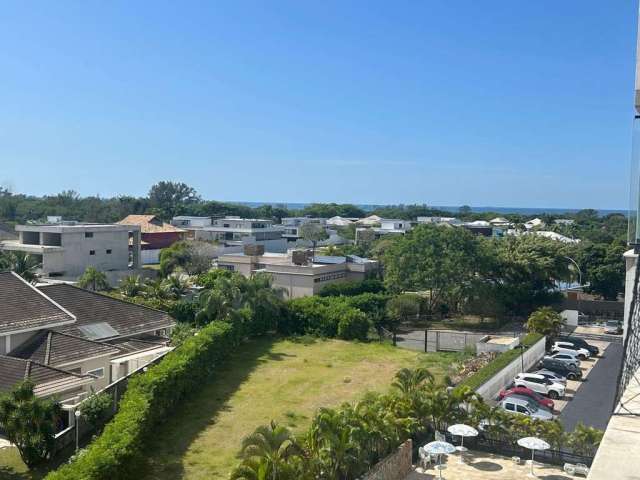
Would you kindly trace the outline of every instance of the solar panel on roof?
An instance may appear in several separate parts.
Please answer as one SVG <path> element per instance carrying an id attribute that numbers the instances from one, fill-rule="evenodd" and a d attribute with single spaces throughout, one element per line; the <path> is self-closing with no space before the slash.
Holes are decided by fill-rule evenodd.
<path id="1" fill-rule="evenodd" d="M 80 326 L 78 328 L 88 339 L 93 340 L 97 340 L 111 337 L 120 335 L 118 334 L 120 333 L 116 330 L 109 324 L 105 322 L 96 323 Z"/>

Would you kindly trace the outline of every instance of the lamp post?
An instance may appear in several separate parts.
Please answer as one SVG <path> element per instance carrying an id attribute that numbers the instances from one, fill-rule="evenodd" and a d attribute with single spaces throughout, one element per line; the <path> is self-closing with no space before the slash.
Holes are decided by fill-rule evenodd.
<path id="1" fill-rule="evenodd" d="M 78 452 L 79 448 L 79 420 L 81 415 L 81 411 L 77 408 L 74 412 L 75 420 L 75 435 L 76 445 L 75 449 L 76 453 Z"/>

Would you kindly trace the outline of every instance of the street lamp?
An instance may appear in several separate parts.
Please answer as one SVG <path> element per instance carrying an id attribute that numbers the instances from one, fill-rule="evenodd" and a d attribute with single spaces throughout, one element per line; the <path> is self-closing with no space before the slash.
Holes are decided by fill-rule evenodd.
<path id="1" fill-rule="evenodd" d="M 76 436 L 75 434 L 76 444 L 75 451 L 78 452 L 79 448 L 79 419 L 81 415 L 81 411 L 77 408 L 74 412 L 75 420 L 75 430 Z"/>

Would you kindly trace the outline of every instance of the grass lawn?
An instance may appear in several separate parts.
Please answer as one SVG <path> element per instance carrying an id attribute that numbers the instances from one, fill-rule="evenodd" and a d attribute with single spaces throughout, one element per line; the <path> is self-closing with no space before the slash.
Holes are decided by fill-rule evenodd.
<path id="1" fill-rule="evenodd" d="M 334 406 L 360 397 L 368 390 L 387 391 L 396 371 L 402 367 L 424 365 L 436 375 L 444 375 L 457 354 L 437 353 L 426 354 L 374 343 L 366 344 L 353 343 L 336 340 L 318 340 L 307 344 L 288 340 L 258 339 L 244 346 L 220 369 L 218 375 L 161 426 L 148 449 L 150 459 L 146 479 L 183 479 L 196 480 L 227 479 L 230 471 L 237 463 L 237 457 L 242 439 L 260 425 L 268 423 L 272 419 L 287 425 L 297 433 L 304 431 L 309 424 L 313 414 L 320 406 Z"/>
<path id="2" fill-rule="evenodd" d="M 16 448 L 8 448 L 0 450 L 0 480 L 39 480 L 47 474 L 46 470 L 38 470 L 30 471 L 22 461 Z"/>

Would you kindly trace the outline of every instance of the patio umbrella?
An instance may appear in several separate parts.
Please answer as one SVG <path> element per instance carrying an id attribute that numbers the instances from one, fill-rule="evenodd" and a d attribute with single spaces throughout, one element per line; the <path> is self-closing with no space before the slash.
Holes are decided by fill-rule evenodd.
<path id="1" fill-rule="evenodd" d="M 534 455 L 536 450 L 546 450 L 550 448 L 549 444 L 543 440 L 536 437 L 526 437 L 524 438 L 518 439 L 517 444 L 532 451 L 531 465 L 531 469 L 530 476 L 535 477 L 534 470 Z"/>
<path id="2" fill-rule="evenodd" d="M 460 457 L 459 462 L 463 464 L 463 453 L 467 450 L 464 446 L 464 437 L 474 437 L 478 435 L 478 431 L 474 428 L 470 426 L 463 424 L 456 424 L 449 427 L 448 430 L 452 435 L 459 436 L 461 437 L 461 446 L 456 449 L 460 451 Z"/>
<path id="3" fill-rule="evenodd" d="M 451 444 L 447 442 L 441 441 L 435 441 L 427 444 L 423 447 L 426 453 L 433 455 L 438 455 L 438 459 L 440 460 L 440 455 L 449 454 L 455 452 L 455 447 Z M 440 479 L 442 479 L 442 466 L 438 460 L 438 467 Z"/>

